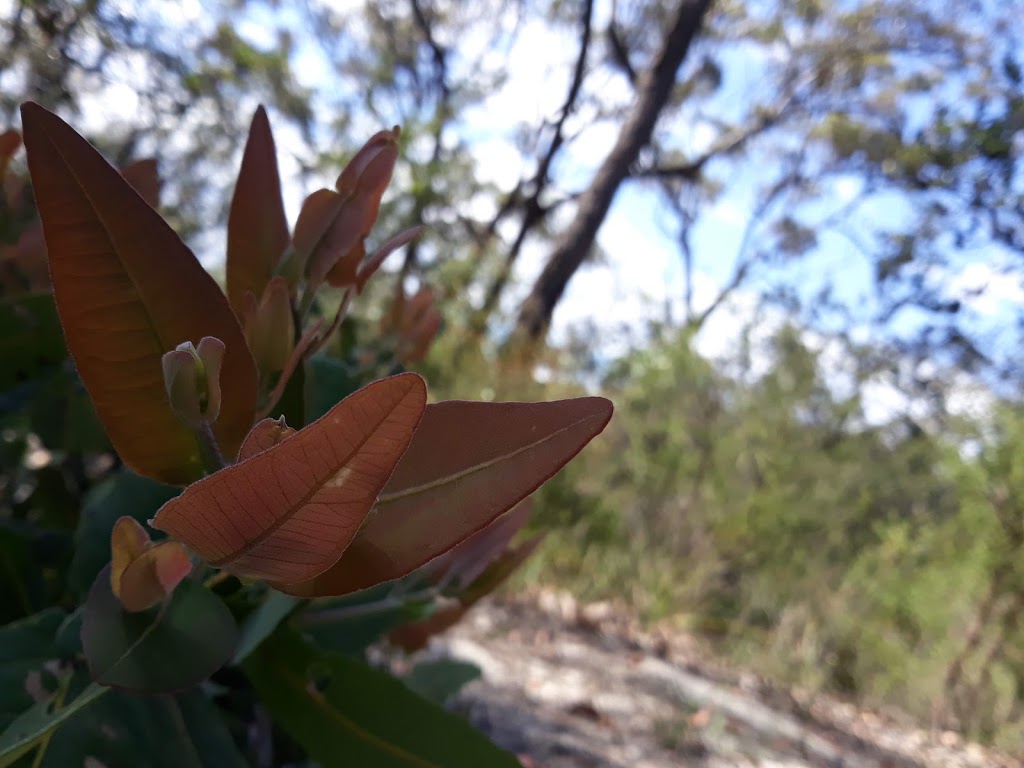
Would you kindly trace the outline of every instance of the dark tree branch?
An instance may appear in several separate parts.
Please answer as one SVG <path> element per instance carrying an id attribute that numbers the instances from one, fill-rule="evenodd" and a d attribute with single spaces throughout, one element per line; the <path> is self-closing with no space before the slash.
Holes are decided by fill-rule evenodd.
<path id="1" fill-rule="evenodd" d="M 631 84 L 635 85 L 637 80 L 637 75 L 631 63 L 628 51 L 613 21 L 609 25 L 607 33 L 612 55 L 611 57 L 613 62 L 625 75 Z"/>
<path id="2" fill-rule="evenodd" d="M 600 167 L 592 183 L 581 196 L 575 218 L 559 239 L 544 269 L 521 306 L 517 322 L 517 334 L 532 342 L 540 340 L 546 332 L 551 316 L 569 281 L 589 253 L 618 188 L 627 177 L 642 148 L 650 142 L 657 119 L 668 101 L 679 69 L 713 0 L 682 0 L 671 28 L 665 36 L 652 66 L 641 75 L 637 84 L 637 100 L 621 130 L 614 146 Z"/>
<path id="3" fill-rule="evenodd" d="M 549 186 L 551 165 L 565 141 L 565 124 L 575 109 L 585 76 L 588 52 L 592 35 L 592 22 L 593 0 L 586 0 L 581 14 L 580 27 L 580 46 L 568 92 L 557 121 L 553 127 L 553 135 L 545 153 L 539 162 L 534 176 L 530 183 L 532 189 L 530 195 L 521 203 L 522 215 L 518 232 L 507 254 L 501 269 L 490 286 L 480 309 L 475 313 L 470 325 L 476 333 L 482 332 L 488 319 L 496 306 L 511 276 L 514 265 L 530 232 L 542 223 L 550 209 L 541 205 L 540 199 Z"/>
<path id="4" fill-rule="evenodd" d="M 442 136 L 452 113 L 451 103 L 452 93 L 448 80 L 447 49 L 438 43 L 429 20 L 419 0 L 411 0 L 411 8 L 417 26 L 431 52 L 433 64 L 432 83 L 437 93 L 431 137 L 433 141 L 432 155 L 426 169 L 432 178 L 437 172 L 442 160 L 443 145 Z M 405 280 L 413 271 L 418 263 L 422 240 L 418 238 L 406 247 L 404 257 L 399 276 L 400 283 L 404 284 Z M 431 201 L 431 192 L 426 192 L 416 197 L 411 215 L 411 221 L 418 223 L 422 221 L 426 210 Z"/>

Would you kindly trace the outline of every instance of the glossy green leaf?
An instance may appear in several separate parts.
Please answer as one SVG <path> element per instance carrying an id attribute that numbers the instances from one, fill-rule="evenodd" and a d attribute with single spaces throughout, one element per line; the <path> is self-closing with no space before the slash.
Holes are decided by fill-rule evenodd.
<path id="1" fill-rule="evenodd" d="M 263 295 L 264 290 L 289 242 L 290 236 L 282 198 L 275 145 L 265 109 L 260 105 L 253 118 L 230 209 L 227 231 L 226 288 L 231 307 L 241 319 L 245 292 L 250 291 L 258 302 Z"/>
<path id="2" fill-rule="evenodd" d="M 612 415 L 612 402 L 598 396 L 543 403 L 498 403 L 451 401 L 428 406 L 410 445 L 377 500 L 377 504 L 343 556 L 333 567 L 309 582 L 279 586 L 282 591 L 299 596 L 340 595 L 403 576 L 478 532 L 535 490 L 577 454 L 594 437 L 602 431 Z"/>
<path id="3" fill-rule="evenodd" d="M 89 591 L 101 569 L 111 560 L 111 532 L 117 519 L 123 516 L 130 516 L 142 524 L 151 518 L 162 505 L 179 493 L 180 489 L 142 477 L 127 469 L 123 469 L 115 477 L 92 489 L 86 497 L 75 538 L 75 548 L 68 579 L 69 585 L 77 595 L 83 596 Z"/>
<path id="4" fill-rule="evenodd" d="M 132 691 L 153 693 L 183 690 L 207 678 L 231 658 L 237 645 L 238 631 L 231 613 L 217 596 L 192 579 L 182 582 L 167 602 L 142 613 L 126 613 L 111 590 L 110 567 L 101 571 L 88 595 L 82 630 L 83 649 L 94 679 L 98 683 Z"/>
<path id="5" fill-rule="evenodd" d="M 318 651 L 291 632 L 278 631 L 244 665 L 244 669 L 274 720 L 308 751 L 310 757 L 325 768 L 363 766 L 378 768 L 427 768 L 434 766 L 449 768 L 520 768 L 515 757 L 494 745 L 465 721 L 418 696 L 390 675 L 344 655 Z"/>
<path id="6" fill-rule="evenodd" d="M 213 429 L 226 455 L 233 456 L 253 421 L 257 394 L 257 371 L 239 325 L 222 292 L 177 235 L 112 166 L 65 122 L 35 103 L 22 105 L 24 136 L 35 197 L 45 233 L 55 297 L 70 352 L 114 446 L 126 464 L 140 473 L 167 483 L 185 484 L 201 476 L 203 470 L 195 437 L 175 416 L 168 405 L 161 365 L 161 356 L 186 340 L 197 344 L 204 335 L 218 337 L 227 347 L 221 378 L 225 405 Z M 188 299 L 188 311 L 182 311 L 182 298 Z"/>

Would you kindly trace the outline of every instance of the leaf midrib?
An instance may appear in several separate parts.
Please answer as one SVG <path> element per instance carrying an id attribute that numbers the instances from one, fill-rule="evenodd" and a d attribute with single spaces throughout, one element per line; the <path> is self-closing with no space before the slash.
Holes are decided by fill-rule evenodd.
<path id="1" fill-rule="evenodd" d="M 382 493 L 379 497 L 375 506 L 379 507 L 430 491 L 458 481 L 463 478 L 483 471 L 502 462 L 512 459 L 555 438 L 568 431 L 579 427 L 589 421 L 602 419 L 603 414 L 590 414 L 554 432 L 549 433 L 540 439 L 477 464 L 471 465 L 461 470 L 438 478 L 432 481 L 390 493 Z"/>

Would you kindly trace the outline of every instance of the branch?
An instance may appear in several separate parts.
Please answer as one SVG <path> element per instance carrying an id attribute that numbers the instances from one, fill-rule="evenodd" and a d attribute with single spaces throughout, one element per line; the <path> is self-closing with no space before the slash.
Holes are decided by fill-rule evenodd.
<path id="1" fill-rule="evenodd" d="M 564 128 L 566 122 L 574 110 L 584 80 L 587 56 L 592 35 L 592 22 L 593 0 L 586 0 L 581 15 L 581 29 L 580 46 L 570 87 L 554 128 L 554 133 L 546 151 L 539 163 L 531 184 L 532 190 L 528 198 L 522 202 L 523 214 L 518 232 L 499 273 L 490 285 L 481 308 L 475 313 L 470 325 L 476 333 L 482 332 L 490 315 L 496 306 L 511 276 L 512 270 L 529 233 L 545 219 L 549 210 L 541 205 L 540 199 L 548 187 L 551 164 L 565 141 Z"/>
<path id="2" fill-rule="evenodd" d="M 651 68 L 645 71 L 638 80 L 636 103 L 621 129 L 615 144 L 603 162 L 592 183 L 582 195 L 573 221 L 559 239 L 544 269 L 521 306 L 517 322 L 517 335 L 534 344 L 545 335 L 552 314 L 570 279 L 588 255 L 617 190 L 627 177 L 641 150 L 650 142 L 657 119 L 668 102 L 679 69 L 713 0 L 682 0 L 671 28 L 665 36 Z"/>
<path id="3" fill-rule="evenodd" d="M 752 124 L 742 127 L 737 127 L 720 137 L 711 147 L 698 157 L 688 162 L 656 166 L 634 170 L 630 175 L 634 178 L 654 178 L 668 180 L 678 180 L 695 181 L 699 178 L 704 166 L 711 160 L 721 156 L 729 156 L 742 150 L 749 141 L 775 125 L 783 118 L 794 100 L 792 95 L 774 110 L 764 113 Z"/>
<path id="4" fill-rule="evenodd" d="M 735 258 L 736 266 L 731 278 L 707 307 L 696 316 L 687 318 L 687 326 L 693 332 L 699 331 L 715 311 L 738 289 L 742 286 L 757 259 L 757 255 L 749 253 L 755 231 L 776 201 L 793 185 L 800 182 L 799 170 L 781 179 L 772 187 L 753 213 L 745 229 Z"/>

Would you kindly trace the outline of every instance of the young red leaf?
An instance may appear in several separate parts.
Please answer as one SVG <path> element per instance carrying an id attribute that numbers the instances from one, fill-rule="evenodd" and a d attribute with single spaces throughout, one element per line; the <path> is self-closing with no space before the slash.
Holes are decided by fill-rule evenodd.
<path id="1" fill-rule="evenodd" d="M 363 242 L 376 221 L 382 196 L 390 180 L 398 154 L 397 138 L 399 134 L 397 129 L 376 133 L 352 159 L 336 182 L 336 190 L 318 190 L 306 199 L 298 217 L 292 242 L 294 263 L 304 270 L 309 284 L 314 290 L 327 278 L 332 285 L 345 286 L 357 284 L 357 271 L 365 254 Z"/>
<path id="2" fill-rule="evenodd" d="M 289 231 L 283 204 L 275 145 L 266 112 L 261 105 L 253 117 L 229 214 L 227 233 L 226 286 L 230 304 L 236 315 L 241 319 L 246 291 L 251 291 L 256 298 L 261 296 L 289 242 Z"/>
<path id="3" fill-rule="evenodd" d="M 341 208 L 344 198 L 333 190 L 320 189 L 307 196 L 300 210 L 292 238 L 292 245 L 296 251 L 306 259 L 330 227 Z"/>
<path id="4" fill-rule="evenodd" d="M 198 482 L 161 508 L 151 524 L 188 544 L 211 564 L 241 576 L 293 583 L 314 578 L 336 562 L 349 545 L 411 439 L 426 405 L 426 388 L 417 374 L 402 374 L 370 384 L 339 403 L 321 419 L 270 448 Z"/>
<path id="5" fill-rule="evenodd" d="M 286 367 L 295 347 L 295 332 L 288 284 L 282 276 L 274 276 L 267 282 L 261 299 L 247 290 L 238 315 L 242 322 L 245 336 L 262 377 L 266 380 Z"/>
<path id="6" fill-rule="evenodd" d="M 123 516 L 116 521 L 111 537 L 111 561 L 110 582 L 111 590 L 128 613 L 144 611 L 165 599 L 191 571 L 192 565 L 185 547 L 176 541 L 165 541 L 154 544 L 145 529 L 132 517 Z"/>
<path id="7" fill-rule="evenodd" d="M 125 463 L 139 473 L 167 483 L 184 484 L 203 474 L 199 449 L 193 433 L 172 413 L 164 386 L 161 357 L 185 341 L 199 342 L 205 335 L 220 338 L 227 346 L 220 380 L 225 402 L 213 430 L 226 454 L 233 457 L 253 421 L 257 392 L 257 371 L 240 328 L 222 292 L 177 235 L 100 154 L 61 119 L 31 101 L 22 106 L 23 127 L 34 191 L 45 234 L 55 296 L 68 344 L 79 373 L 114 446 Z"/>
<path id="8" fill-rule="evenodd" d="M 577 454 L 609 421 L 613 408 L 611 402 L 599 396 L 543 403 L 498 403 L 451 401 L 428 406 L 412 441 L 368 517 L 341 560 L 318 577 L 302 583 L 274 585 L 288 594 L 306 597 L 344 594 L 403 576 L 477 532 L 535 490 Z"/>

